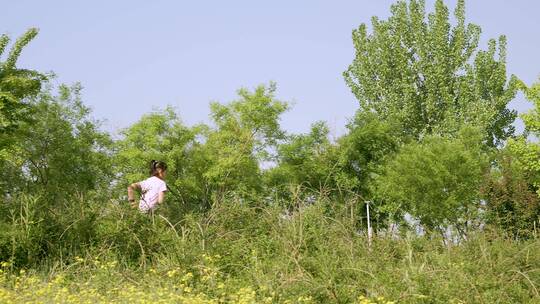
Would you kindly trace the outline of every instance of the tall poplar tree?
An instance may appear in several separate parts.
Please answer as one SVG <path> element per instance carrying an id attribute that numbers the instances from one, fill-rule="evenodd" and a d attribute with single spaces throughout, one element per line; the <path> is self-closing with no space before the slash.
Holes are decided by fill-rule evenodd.
<path id="1" fill-rule="evenodd" d="M 481 30 L 479 26 L 465 23 L 465 0 L 459 0 L 454 12 L 455 22 L 451 22 L 448 8 L 442 0 L 436 1 L 434 11 L 426 15 L 425 0 L 398 1 L 391 8 L 391 16 L 385 21 L 373 16 L 370 34 L 365 23 L 353 31 L 355 58 L 344 74 L 346 82 L 360 103 L 361 111 L 375 112 L 383 119 L 392 118 L 400 121 L 404 134 L 419 138 L 434 133 L 449 135 L 456 134 L 463 124 L 473 124 L 482 127 L 486 132 L 486 140 L 489 145 L 495 146 L 512 134 L 514 129 L 511 123 L 516 119 L 516 112 L 508 109 L 507 105 L 516 95 L 516 80 L 513 75 L 509 80 L 506 73 L 506 37 L 489 40 L 487 50 L 478 50 Z"/>

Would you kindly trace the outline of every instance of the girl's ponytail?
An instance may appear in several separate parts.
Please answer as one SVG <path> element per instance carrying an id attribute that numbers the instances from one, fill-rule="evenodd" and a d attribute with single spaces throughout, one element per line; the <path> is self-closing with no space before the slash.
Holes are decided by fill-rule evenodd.
<path id="1" fill-rule="evenodd" d="M 158 169 L 160 169 L 164 172 L 167 168 L 167 166 L 164 162 L 160 161 L 152 160 L 150 162 L 150 176 L 154 176 L 158 173 Z"/>
<path id="2" fill-rule="evenodd" d="M 150 176 L 154 176 L 157 172 L 156 171 L 156 165 L 157 161 L 155 160 L 151 160 L 150 163 Z"/>

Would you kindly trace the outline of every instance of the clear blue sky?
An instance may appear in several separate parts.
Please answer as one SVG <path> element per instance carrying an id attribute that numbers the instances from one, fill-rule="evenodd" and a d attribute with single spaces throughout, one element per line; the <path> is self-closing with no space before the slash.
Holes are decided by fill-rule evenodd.
<path id="1" fill-rule="evenodd" d="M 65 0 L 35 1 L 4 1 L 0 12 L 1 32 L 17 37 L 30 27 L 40 27 L 40 35 L 24 50 L 18 66 L 57 73 L 59 82 L 68 83 L 79 81 L 84 85 L 84 101 L 93 109 L 95 118 L 107 120 L 106 130 L 116 130 L 125 127 L 156 107 L 175 106 L 186 123 L 208 122 L 208 102 L 213 101 L 227 102 L 235 98 L 236 90 L 241 87 L 251 88 L 262 83 L 277 81 L 279 99 L 295 103 L 292 110 L 283 116 L 282 125 L 291 132 L 306 132 L 313 121 L 326 120 L 336 136 L 343 133 L 345 123 L 359 105 L 343 81 L 342 73 L 354 57 L 350 31 L 374 15 L 385 18 L 389 15 L 390 0 L 304 1 L 171 1 L 71 1 Z M 515 74 L 529 84 L 536 80 L 540 74 L 540 0 L 492 0 L 488 1 L 468 0 L 467 5 L 468 21 L 480 25 L 483 30 L 481 47 L 485 48 L 486 40 L 504 33 L 508 38 L 508 72 Z M 521 111 L 529 107 L 521 95 L 511 105 Z M 445 2 L 452 8 L 456 5 L 453 0 Z M 430 10 L 434 1 L 428 0 Z"/>

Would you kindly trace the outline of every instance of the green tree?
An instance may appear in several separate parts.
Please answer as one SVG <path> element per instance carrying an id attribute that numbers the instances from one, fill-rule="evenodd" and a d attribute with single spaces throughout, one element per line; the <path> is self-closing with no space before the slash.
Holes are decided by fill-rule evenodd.
<path id="1" fill-rule="evenodd" d="M 24 102 L 24 99 L 30 96 L 35 96 L 40 90 L 41 84 L 46 78 L 36 71 L 16 68 L 16 63 L 23 49 L 38 33 L 37 29 L 31 28 L 17 40 L 9 52 L 6 60 L 0 63 L 0 148 L 6 145 L 10 138 L 9 135 L 14 133 L 19 123 L 24 120 L 28 120 L 30 107 L 28 103 Z M 10 41 L 9 36 L 5 35 L 0 35 L 0 55 L 1 57 Z"/>
<path id="2" fill-rule="evenodd" d="M 396 152 L 402 143 L 407 141 L 406 135 L 402 133 L 397 123 L 392 120 L 380 120 L 376 114 L 368 112 L 358 111 L 347 127 L 349 132 L 338 140 L 339 150 L 339 160 L 340 172 L 343 176 L 347 176 L 346 180 L 354 181 L 354 191 L 365 199 L 371 198 L 370 185 L 385 160 Z"/>
<path id="3" fill-rule="evenodd" d="M 261 163 L 272 159 L 271 151 L 275 148 L 277 143 L 285 138 L 285 134 L 281 129 L 279 123 L 280 116 L 288 109 L 287 103 L 277 100 L 274 94 L 277 87 L 272 83 L 268 87 L 261 85 L 252 92 L 244 88 L 238 91 L 239 99 L 227 104 L 211 103 L 211 114 L 215 127 L 208 132 L 207 138 L 204 148 L 209 161 L 209 166 L 204 176 L 210 181 L 218 195 L 231 191 L 247 193 L 262 190 L 262 178 L 260 168 Z"/>
<path id="4" fill-rule="evenodd" d="M 168 165 L 168 172 L 172 174 L 173 179 L 181 178 L 178 170 L 181 169 L 183 160 L 185 159 L 186 147 L 194 138 L 194 133 L 185 126 L 172 107 L 168 107 L 163 110 L 144 115 L 141 119 L 121 132 L 122 139 L 117 142 L 116 146 L 117 152 L 116 161 L 117 171 L 122 174 L 122 178 L 127 182 L 132 182 L 146 178 L 149 171 L 149 162 L 153 159 L 165 161 Z"/>
<path id="5" fill-rule="evenodd" d="M 428 136 L 421 142 L 413 142 L 404 146 L 384 167 L 382 174 L 378 176 L 375 185 L 375 196 L 377 201 L 381 203 L 380 209 L 393 215 L 399 221 L 406 212 L 419 221 L 421 225 L 428 231 L 437 231 L 442 232 L 449 227 L 453 227 L 457 229 L 460 235 L 465 236 L 471 221 L 477 219 L 477 213 L 480 207 L 480 188 L 483 176 L 489 165 L 489 160 L 480 143 L 481 133 L 474 129 L 468 128 L 463 130 L 457 138 L 450 139 L 435 135 Z"/>
<path id="6" fill-rule="evenodd" d="M 0 187 L 4 195 L 8 192 L 12 194 L 21 192 L 30 193 L 45 191 L 48 196 L 54 197 L 97 189 L 108 186 L 112 179 L 112 174 L 110 170 L 111 140 L 109 135 L 99 130 L 99 123 L 90 117 L 90 109 L 83 104 L 80 96 L 81 86 L 77 84 L 72 86 L 61 85 L 58 89 L 58 94 L 54 95 L 51 88 L 45 89 L 37 96 L 30 99 L 28 103 L 33 109 L 32 121 L 21 121 L 17 133 L 12 135 L 13 144 L 3 150 L 2 175 Z"/>
<path id="7" fill-rule="evenodd" d="M 418 139 L 431 133 L 456 134 L 463 123 L 479 125 L 486 131 L 485 139 L 490 146 L 499 144 L 514 132 L 512 124 L 517 113 L 508 109 L 507 104 L 515 97 L 517 83 L 515 77 L 508 81 L 506 73 L 506 39 L 503 35 L 497 40 L 489 39 L 487 51 L 477 50 L 481 30 L 479 26 L 465 23 L 465 0 L 459 0 L 454 13 L 456 23 L 454 27 L 450 22 L 449 12 L 442 0 L 436 0 L 434 12 L 426 15 L 424 0 L 411 0 L 399 1 L 391 7 L 391 16 L 386 20 L 380 20 L 376 17 L 372 17 L 372 33 L 368 33 L 367 27 L 364 23 L 352 33 L 356 54 L 352 63 L 344 73 L 345 80 L 360 103 L 361 110 L 377 113 L 382 119 L 392 118 L 399 121 L 405 133 Z"/>
<path id="8" fill-rule="evenodd" d="M 481 189 L 482 196 L 485 201 L 485 215 L 486 223 L 501 229 L 513 238 L 527 238 L 532 236 L 535 231 L 535 227 L 540 227 L 540 196 L 537 195 L 538 186 L 533 185 L 527 166 L 524 166 L 520 155 L 514 155 L 514 145 L 509 145 L 500 152 L 489 173 L 486 177 Z"/>
<path id="9" fill-rule="evenodd" d="M 540 135 L 540 81 L 528 87 L 520 81 L 520 87 L 528 100 L 532 102 L 533 108 L 528 112 L 520 115 L 525 125 L 525 131 L 522 135 L 509 139 L 506 148 L 503 152 L 504 157 L 499 163 L 498 167 L 494 168 L 484 187 L 484 191 L 487 203 L 487 219 L 489 223 L 501 228 L 514 237 L 521 238 L 530 236 L 535 226 L 538 227 L 540 222 L 539 200 L 540 196 L 540 145 L 537 140 Z"/>
<path id="10" fill-rule="evenodd" d="M 285 187 L 285 192 L 289 186 L 302 186 L 310 191 L 316 191 L 326 190 L 334 186 L 332 181 L 334 173 L 339 169 L 333 165 L 333 146 L 328 138 L 329 130 L 327 126 L 324 122 L 317 122 L 312 124 L 310 132 L 306 134 L 289 135 L 285 142 L 277 146 L 277 155 L 276 166 L 272 168 L 265 173 L 266 183 L 271 187 L 276 187 L 280 188 Z"/>
<path id="11" fill-rule="evenodd" d="M 208 207 L 212 200 L 229 192 L 250 193 L 262 189 L 260 163 L 271 158 L 270 151 L 284 135 L 279 125 L 279 117 L 287 108 L 287 104 L 274 98 L 275 84 L 269 87 L 258 86 L 253 93 L 243 88 L 238 91 L 240 98 L 228 104 L 220 104 L 216 102 L 211 104 L 211 117 L 215 126 L 200 125 L 190 128 L 184 126 L 176 113 L 170 108 L 144 116 L 137 122 L 122 132 L 123 138 L 117 142 L 116 147 L 118 152 L 115 161 L 117 171 L 121 177 L 118 183 L 119 189 L 122 193 L 128 183 L 146 178 L 148 165 L 151 159 L 163 160 L 169 165 L 167 183 L 173 186 L 173 192 L 179 195 L 181 203 L 186 203 L 192 207 Z"/>
<path id="12" fill-rule="evenodd" d="M 328 138 L 329 130 L 325 123 L 319 122 L 313 124 L 309 133 L 289 136 L 286 141 L 278 146 L 276 166 L 266 172 L 266 183 L 283 198 L 291 199 L 290 195 L 297 195 L 300 188 L 304 195 L 329 195 L 337 202 L 361 201 L 370 199 L 372 195 L 369 186 L 384 160 L 397 150 L 402 140 L 398 126 L 390 121 L 381 121 L 372 113 L 359 111 L 347 126 L 349 132 L 334 142 Z"/>
<path id="13" fill-rule="evenodd" d="M 537 190 L 538 195 L 540 196 L 540 145 L 537 140 L 532 142 L 527 138 L 532 137 L 538 139 L 540 136 L 540 81 L 527 88 L 526 84 L 520 83 L 520 87 L 524 92 L 527 99 L 533 103 L 533 108 L 528 112 L 521 115 L 525 126 L 525 131 L 523 135 L 509 140 L 508 144 L 508 148 L 516 157 L 516 161 L 527 174 L 527 178 L 530 182 Z"/>
<path id="14" fill-rule="evenodd" d="M 149 165 L 151 159 L 165 161 L 168 166 L 167 182 L 173 193 L 181 197 L 173 197 L 176 203 L 189 203 L 200 199 L 204 194 L 205 185 L 202 176 L 206 163 L 204 156 L 194 152 L 200 144 L 196 140 L 196 136 L 200 136 L 201 126 L 190 128 L 185 126 L 173 108 L 168 107 L 163 110 L 144 115 L 141 119 L 121 132 L 122 138 L 115 143 L 116 154 L 114 159 L 115 169 L 119 176 L 117 183 L 119 193 L 124 194 L 127 185 L 147 178 L 150 170 Z M 168 201 L 172 201 L 169 195 Z"/>

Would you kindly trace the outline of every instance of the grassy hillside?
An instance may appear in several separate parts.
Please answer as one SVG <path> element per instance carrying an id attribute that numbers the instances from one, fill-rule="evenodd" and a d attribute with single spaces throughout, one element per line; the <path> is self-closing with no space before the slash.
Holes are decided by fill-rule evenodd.
<path id="1" fill-rule="evenodd" d="M 72 223 L 60 228 L 61 234 L 53 236 L 54 219 L 39 220 L 21 205 L 20 213 L 13 216 L 13 226 L 3 228 L 2 250 L 16 250 L 12 260 L 2 262 L 0 299 L 1 303 L 20 302 L 38 302 L 90 303 L 101 302 L 136 303 L 174 302 L 191 303 L 537 303 L 540 299 L 537 288 L 540 281 L 540 242 L 536 238 L 518 241 L 506 239 L 494 232 L 482 231 L 460 244 L 444 245 L 441 239 L 397 233 L 391 236 L 379 231 L 370 247 L 354 216 L 354 206 L 335 207 L 328 201 L 320 200 L 310 205 L 304 205 L 286 213 L 281 207 L 258 207 L 232 199 L 225 203 L 216 203 L 213 209 L 205 214 L 188 213 L 176 222 L 170 220 L 167 213 L 171 207 L 162 209 L 152 216 L 143 215 L 123 205 L 107 204 L 103 207 L 94 202 L 72 214 Z M 46 244 L 55 250 L 41 251 Z M 77 202 L 69 207 L 77 210 Z"/>

